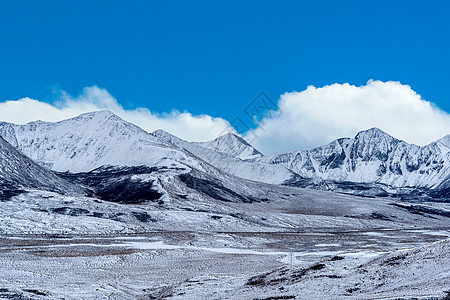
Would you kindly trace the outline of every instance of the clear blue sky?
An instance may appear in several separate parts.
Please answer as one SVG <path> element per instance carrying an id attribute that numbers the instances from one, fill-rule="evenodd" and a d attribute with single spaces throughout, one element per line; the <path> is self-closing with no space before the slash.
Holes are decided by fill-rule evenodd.
<path id="1" fill-rule="evenodd" d="M 51 102 L 51 88 L 58 87 L 72 94 L 78 94 L 83 87 L 94 85 L 105 88 L 127 108 L 143 106 L 157 112 L 164 112 L 172 109 L 187 110 L 195 114 L 203 113 L 232 120 L 259 91 L 266 91 L 273 99 L 288 91 L 301 91 L 309 85 L 321 86 L 334 83 L 364 84 L 369 79 L 394 80 L 411 85 L 413 89 L 445 110 L 450 112 L 450 1 L 110 1 L 0 1 L 0 100 L 18 99 L 26 96 Z"/>

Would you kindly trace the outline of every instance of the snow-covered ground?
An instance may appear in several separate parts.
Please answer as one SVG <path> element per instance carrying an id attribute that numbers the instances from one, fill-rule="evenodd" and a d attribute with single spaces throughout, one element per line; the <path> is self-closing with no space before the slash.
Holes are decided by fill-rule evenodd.
<path id="1" fill-rule="evenodd" d="M 32 190 L 0 203 L 0 298 L 47 299 L 163 299 L 364 299 L 430 297 L 443 297 L 450 283 L 449 239 L 450 219 L 446 215 L 450 205 L 445 203 L 404 203 L 398 206 L 389 199 L 372 199 L 336 194 L 328 192 L 253 183 L 271 200 L 251 203 L 217 201 L 193 192 L 192 197 L 167 200 L 163 207 L 154 202 L 124 205 L 81 196 L 65 196 L 51 192 Z M 408 205 L 415 205 L 415 210 L 407 209 Z"/>
<path id="2" fill-rule="evenodd" d="M 336 194 L 331 192 L 267 185 L 250 181 L 244 187 L 261 194 L 249 194 L 255 199 L 261 199 L 262 194 L 266 198 L 259 201 L 247 202 L 215 199 L 194 190 L 185 190 L 186 187 L 175 185 L 169 188 L 167 182 L 165 186 L 171 194 L 171 188 L 178 188 L 177 192 L 189 196 L 177 197 L 166 194 L 157 202 L 148 201 L 140 204 L 121 204 L 83 196 L 65 196 L 57 193 L 37 190 L 30 190 L 5 201 L 0 201 L 0 234 L 45 234 L 49 233 L 94 234 L 114 234 L 126 232 L 135 233 L 157 230 L 174 231 L 223 231 L 232 232 L 303 231 L 307 230 L 327 232 L 338 230 L 343 231 L 400 230 L 404 229 L 413 230 L 434 230 L 447 229 L 450 225 L 450 203 L 436 203 L 432 202 L 412 203 L 395 201 L 381 198 L 376 199 Z"/>
<path id="3" fill-rule="evenodd" d="M 429 299 L 443 299 L 450 285 L 450 239 L 409 249 L 408 242 L 395 244 L 401 250 L 383 251 L 375 248 L 338 250 L 336 245 L 312 245 L 293 251 L 278 249 L 282 244 L 273 243 L 279 239 L 277 235 L 250 233 L 222 233 L 208 234 L 189 232 L 159 232 L 136 236 L 103 236 L 41 237 L 27 238 L 19 236 L 13 237 L 1 237 L 0 260 L 0 298 L 25 296 L 34 299 L 96 299 L 100 298 L 117 299 L 340 299 L 413 299 L 425 297 Z M 324 239 L 319 233 L 300 236 L 305 240 Z M 436 237 L 431 234 L 421 242 L 432 240 Z M 403 232 L 398 232 L 390 238 L 402 236 Z M 359 247 L 368 243 L 361 239 Z"/>

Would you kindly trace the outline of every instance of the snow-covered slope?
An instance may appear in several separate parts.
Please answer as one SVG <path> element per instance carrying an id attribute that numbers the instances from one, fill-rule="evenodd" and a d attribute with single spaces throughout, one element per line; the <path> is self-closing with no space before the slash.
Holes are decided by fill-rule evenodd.
<path id="1" fill-rule="evenodd" d="M 80 115 L 75 118 L 54 123 L 38 121 L 29 123 L 25 125 L 16 125 L 8 123 L 0 123 L 0 135 L 11 144 L 40 164 L 53 170 L 60 171 L 80 172 L 87 171 L 106 165 L 125 165 L 129 166 L 148 165 L 152 166 L 161 165 L 167 165 L 185 167 L 192 167 L 202 170 L 202 163 L 181 149 L 163 142 L 136 126 L 123 120 L 109 111 L 99 111 Z"/>
<path id="2" fill-rule="evenodd" d="M 82 189 L 75 186 L 54 174 L 54 173 L 40 166 L 14 148 L 0 136 L 0 189 L 34 188 L 43 190 L 56 191 L 63 194 L 70 193 L 82 193 Z"/>
<path id="3" fill-rule="evenodd" d="M 256 162 L 244 161 L 239 158 L 238 150 L 243 150 L 242 156 L 246 150 L 247 155 L 256 150 L 239 137 L 229 134 L 221 137 L 213 141 L 204 143 L 193 143 L 185 141 L 162 130 L 156 130 L 151 134 L 159 139 L 177 146 L 186 150 L 226 173 L 246 179 L 267 183 L 281 184 L 301 177 L 283 166 L 279 166 L 268 164 L 264 162 Z M 208 148 L 203 146 L 208 144 Z M 221 141 L 225 141 L 223 144 Z"/>
<path id="4" fill-rule="evenodd" d="M 327 145 L 309 150 L 303 150 L 263 157 L 255 160 L 286 167 L 302 176 L 309 178 L 320 178 L 326 180 L 342 182 L 346 181 L 362 183 L 381 183 L 396 187 L 419 187 L 430 188 L 436 186 L 450 175 L 450 135 L 428 145 L 421 147 L 396 139 L 376 127 L 359 133 L 352 139 L 348 138 L 338 139 Z"/>
<path id="5" fill-rule="evenodd" d="M 264 156 L 251 145 L 242 138 L 232 133 L 228 133 L 215 139 L 211 141 L 194 143 L 200 146 L 222 153 L 226 153 L 231 155 L 237 158 L 243 159 L 251 159 L 256 158 Z"/>
<path id="6" fill-rule="evenodd" d="M 346 253 L 335 256 L 331 256 L 315 262 L 308 262 L 301 267 L 288 268 L 282 267 L 250 278 L 245 285 L 222 292 L 218 288 L 216 298 L 224 297 L 231 299 L 285 299 L 440 299 L 444 300 L 449 298 L 450 270 L 450 241 L 449 239 L 410 249 L 405 249 L 384 253 L 361 252 L 357 253 Z"/>

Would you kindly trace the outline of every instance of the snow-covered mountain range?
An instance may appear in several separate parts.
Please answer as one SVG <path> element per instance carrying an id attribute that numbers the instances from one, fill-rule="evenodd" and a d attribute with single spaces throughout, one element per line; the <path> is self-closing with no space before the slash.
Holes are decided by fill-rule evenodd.
<path id="1" fill-rule="evenodd" d="M 75 118 L 54 123 L 37 121 L 22 125 L 0 123 L 0 134 L 12 145 L 39 164 L 41 169 L 47 168 L 58 173 L 59 177 L 47 170 L 53 177 L 66 179 L 91 191 L 93 196 L 109 201 L 125 203 L 141 203 L 147 201 L 163 204 L 177 198 L 198 195 L 197 199 L 206 198 L 211 201 L 248 202 L 260 201 L 266 196 L 245 179 L 260 182 L 279 184 L 295 179 L 298 175 L 282 166 L 277 166 L 256 162 L 246 162 L 229 154 L 216 151 L 183 141 L 162 131 L 150 134 L 136 126 L 123 120 L 109 111 L 100 111 L 81 115 Z M 236 148 L 232 148 L 235 154 L 239 146 L 235 144 L 241 138 L 231 137 L 226 142 L 233 140 Z M 243 143 L 244 152 L 250 146 Z M 43 186 L 42 190 L 50 190 Z"/>
<path id="2" fill-rule="evenodd" d="M 201 143 L 205 148 L 195 143 L 188 143 L 166 133 L 156 132 L 152 135 L 134 125 L 123 120 L 109 111 L 101 111 L 83 114 L 75 118 L 55 123 L 37 121 L 22 125 L 18 125 L 7 123 L 0 123 L 0 135 L 12 145 L 43 166 L 58 172 L 86 172 L 106 165 L 121 166 L 165 166 L 176 167 L 188 170 L 194 169 L 216 175 L 223 171 L 247 179 L 270 183 L 280 184 L 297 176 L 293 172 L 282 166 L 275 166 L 264 163 L 246 163 L 231 154 L 248 155 L 258 152 L 245 142 L 242 138 L 232 135 L 226 136 L 209 143 Z M 209 147 L 216 147 L 218 151 L 210 150 Z M 228 149 L 232 154 L 224 153 Z"/>
<path id="3" fill-rule="evenodd" d="M 84 173 L 100 168 L 111 167 L 133 167 L 144 166 L 157 169 L 160 174 L 151 180 L 158 186 L 164 172 L 167 181 L 173 182 L 184 177 L 176 177 L 182 174 L 196 174 L 204 179 L 210 178 L 228 188 L 239 186 L 239 178 L 263 183 L 302 186 L 335 190 L 339 191 L 342 185 L 334 189 L 334 185 L 353 183 L 361 185 L 383 185 L 383 191 L 399 188 L 419 189 L 423 190 L 447 188 L 450 176 L 450 135 L 428 145 L 421 147 L 399 140 L 376 128 L 360 132 L 353 138 L 342 138 L 320 147 L 269 156 L 265 156 L 239 136 L 229 133 L 209 142 L 187 142 L 162 130 L 149 133 L 108 111 L 99 111 L 83 114 L 74 118 L 55 123 L 38 121 L 22 125 L 0 122 L 0 136 L 19 151 L 41 166 L 57 172 Z M 155 186 L 156 191 L 164 188 Z"/>
<path id="4" fill-rule="evenodd" d="M 450 135 L 428 145 L 421 147 L 399 140 L 376 128 L 372 128 L 358 133 L 354 138 L 344 138 L 336 140 L 327 145 L 308 150 L 303 150 L 262 157 L 255 160 L 262 162 L 284 166 L 304 177 L 311 178 L 319 178 L 325 180 L 339 182 L 372 183 L 378 183 L 396 187 L 406 187 L 429 188 L 436 187 L 450 175 Z"/>

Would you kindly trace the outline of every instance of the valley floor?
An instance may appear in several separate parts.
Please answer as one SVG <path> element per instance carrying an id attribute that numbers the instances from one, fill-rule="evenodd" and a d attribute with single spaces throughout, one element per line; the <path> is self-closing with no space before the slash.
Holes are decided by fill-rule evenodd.
<path id="1" fill-rule="evenodd" d="M 450 288 L 450 204 L 445 202 L 409 202 L 378 198 L 365 198 L 304 189 L 255 184 L 255 190 L 273 199 L 249 203 L 214 200 L 195 193 L 187 197 L 164 198 L 162 203 L 150 202 L 138 205 L 113 203 L 83 196 L 63 196 L 55 193 L 31 190 L 0 202 L 0 299 L 249 299 L 444 299 Z"/>
<path id="2" fill-rule="evenodd" d="M 34 236 L 14 235 L 2 235 L 0 241 L 0 298 L 9 299 L 178 299 L 375 299 L 393 298 L 410 299 L 414 298 L 443 299 L 450 287 L 450 228 L 435 230 L 424 229 L 333 232 L 323 232 L 318 227 L 315 231 L 249 232 L 225 232 L 163 231 L 141 234 L 113 235 L 38 235 Z"/>

